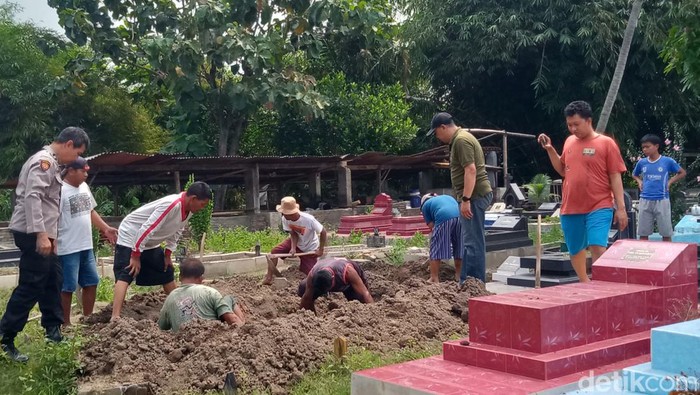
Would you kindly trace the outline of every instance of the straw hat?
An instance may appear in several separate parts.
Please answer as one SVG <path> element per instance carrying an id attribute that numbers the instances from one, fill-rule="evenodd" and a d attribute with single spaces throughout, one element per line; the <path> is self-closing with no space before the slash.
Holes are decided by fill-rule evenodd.
<path id="1" fill-rule="evenodd" d="M 288 196 L 281 199 L 281 204 L 276 206 L 276 211 L 277 211 L 285 215 L 291 215 L 299 212 L 299 206 L 296 202 L 295 197 Z"/>

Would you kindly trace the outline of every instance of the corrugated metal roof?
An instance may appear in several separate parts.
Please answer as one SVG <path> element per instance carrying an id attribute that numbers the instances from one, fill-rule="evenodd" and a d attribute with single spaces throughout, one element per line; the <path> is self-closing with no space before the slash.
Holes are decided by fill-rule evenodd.
<path id="1" fill-rule="evenodd" d="M 366 177 L 380 168 L 384 170 L 394 169 L 401 172 L 422 170 L 432 168 L 443 168 L 449 157 L 449 148 L 443 145 L 419 153 L 407 155 L 388 155 L 382 152 L 369 152 L 358 155 L 318 156 L 270 156 L 252 157 L 234 156 L 214 157 L 189 157 L 180 153 L 168 154 L 146 154 L 126 152 L 106 152 L 87 157 L 91 168 L 90 173 L 91 185 L 156 184 L 171 183 L 176 171 L 183 177 L 188 174 L 195 174 L 196 178 L 216 184 L 232 184 L 242 182 L 245 178 L 245 170 L 257 165 L 259 169 L 259 178 L 261 183 L 305 179 L 314 172 L 335 171 L 342 161 L 346 163 L 357 177 Z M 17 180 L 11 180 L 0 186 L 7 188 L 15 187 Z M 483 147 L 486 152 L 494 148 Z"/>
<path id="2" fill-rule="evenodd" d="M 91 167 L 110 166 L 151 165 L 155 164 L 162 165 L 171 165 L 185 166 L 189 164 L 193 165 L 214 164 L 230 165 L 263 163 L 268 164 L 280 163 L 281 164 L 309 164 L 334 163 L 349 159 L 351 155 L 333 156 L 260 156 L 254 157 L 232 156 L 219 156 L 196 157 L 186 156 L 182 154 L 144 154 L 125 152 L 107 152 L 98 154 L 87 158 Z"/>

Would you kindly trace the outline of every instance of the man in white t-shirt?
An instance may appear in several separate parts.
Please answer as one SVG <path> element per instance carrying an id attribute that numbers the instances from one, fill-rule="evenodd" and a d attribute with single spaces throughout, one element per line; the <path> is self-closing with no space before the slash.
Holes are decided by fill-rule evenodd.
<path id="1" fill-rule="evenodd" d="M 283 230 L 290 233 L 290 237 L 286 239 L 280 244 L 272 249 L 271 254 L 290 254 L 293 256 L 297 253 L 316 252 L 313 254 L 299 256 L 300 262 L 300 269 L 305 275 L 309 273 L 319 257 L 323 255 L 327 237 L 327 233 L 323 226 L 311 215 L 304 212 L 300 212 L 299 207 L 294 197 L 288 196 L 282 199 L 280 205 L 277 205 L 277 211 L 281 213 L 283 217 L 282 222 Z M 262 284 L 270 285 L 277 266 L 278 258 L 271 258 L 268 262 L 268 270 Z"/>
<path id="2" fill-rule="evenodd" d="M 82 289 L 83 316 L 92 315 L 96 296 L 96 290 L 99 280 L 93 248 L 92 227 L 93 223 L 107 239 L 110 243 L 114 244 L 117 237 L 117 229 L 108 226 L 95 210 L 96 203 L 86 182 L 89 167 L 85 158 L 79 157 L 74 161 L 67 165 L 63 174 L 63 182 L 59 207 L 60 211 L 57 242 L 57 254 L 63 270 L 63 282 L 61 296 L 61 301 L 64 318 L 64 325 L 70 325 L 70 311 L 72 296 L 79 284 Z"/>

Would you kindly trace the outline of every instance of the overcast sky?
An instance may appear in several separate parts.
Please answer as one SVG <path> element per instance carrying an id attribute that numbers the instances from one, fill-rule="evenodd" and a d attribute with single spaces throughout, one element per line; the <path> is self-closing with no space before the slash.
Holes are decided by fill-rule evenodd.
<path id="1" fill-rule="evenodd" d="M 58 22 L 58 16 L 55 10 L 48 5 L 46 0 L 14 0 L 13 2 L 18 3 L 23 9 L 16 18 L 22 21 L 32 21 L 38 26 L 48 28 L 56 31 L 60 33 L 64 33 Z"/>

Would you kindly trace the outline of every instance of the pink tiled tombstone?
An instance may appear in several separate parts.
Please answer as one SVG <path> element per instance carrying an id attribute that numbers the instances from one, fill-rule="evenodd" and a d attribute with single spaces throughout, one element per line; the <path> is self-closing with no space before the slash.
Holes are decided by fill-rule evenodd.
<path id="1" fill-rule="evenodd" d="M 697 246 L 688 244 L 647 242 L 623 240 L 615 243 L 593 266 L 593 281 L 507 294 L 475 298 L 469 301 L 470 319 L 469 323 L 470 345 L 465 346 L 455 342 L 445 343 L 444 356 L 446 360 L 545 380 L 643 355 L 649 352 L 649 328 L 683 320 L 692 306 L 697 306 Z"/>

